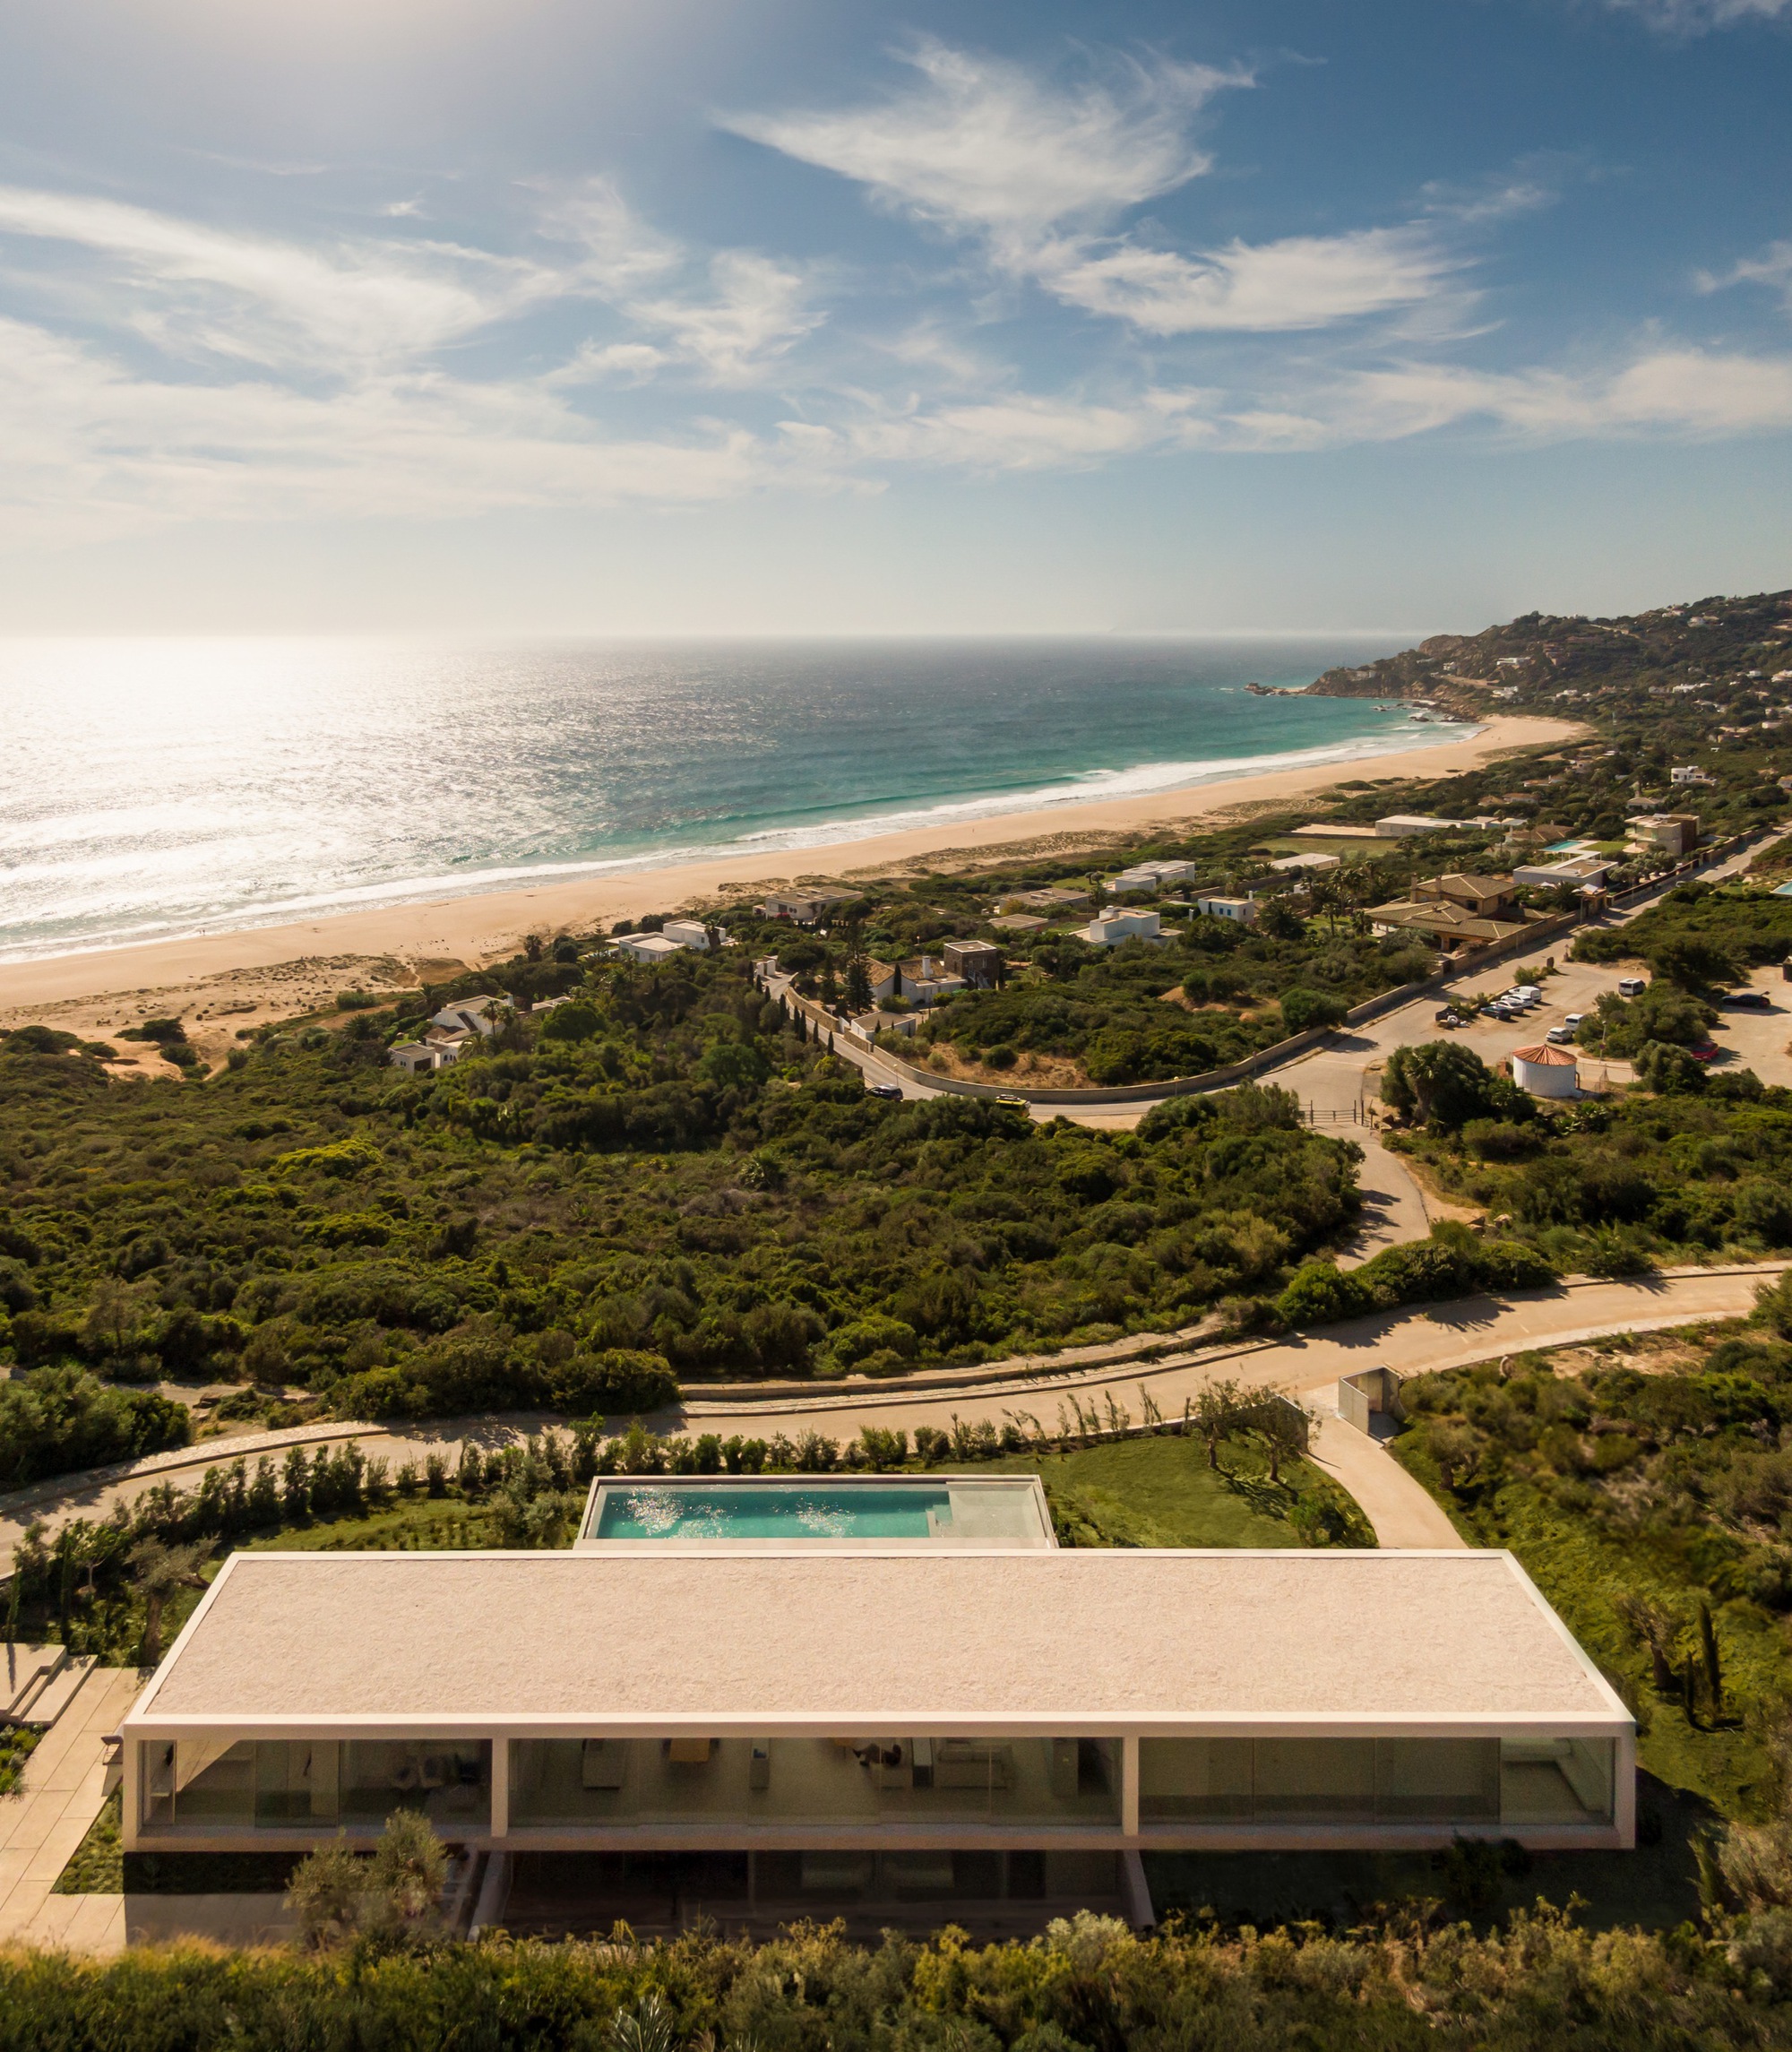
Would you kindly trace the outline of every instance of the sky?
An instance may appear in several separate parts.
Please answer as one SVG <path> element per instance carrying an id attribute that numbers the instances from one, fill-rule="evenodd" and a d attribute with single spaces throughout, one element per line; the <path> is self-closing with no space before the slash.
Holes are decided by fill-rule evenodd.
<path id="1" fill-rule="evenodd" d="M 1054 0 L 875 5 L 844 0 L 0 0 L 0 633 L 673 634 L 1467 630 L 1527 610 L 1606 613 L 1792 581 L 1792 0 Z"/>

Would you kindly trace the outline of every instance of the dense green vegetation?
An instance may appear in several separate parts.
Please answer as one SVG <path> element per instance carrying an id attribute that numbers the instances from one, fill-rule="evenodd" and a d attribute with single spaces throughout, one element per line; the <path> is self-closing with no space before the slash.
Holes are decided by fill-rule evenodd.
<path id="1" fill-rule="evenodd" d="M 1619 1048 L 1634 1048 L 1639 1073 L 1654 1091 L 1546 1106 L 1514 1091 L 1460 1044 L 1439 1042 L 1402 1049 L 1390 1064 L 1393 1103 L 1415 1122 L 1410 1131 L 1388 1136 L 1388 1144 L 1417 1159 L 1447 1195 L 1482 1207 L 1504 1234 L 1538 1250 L 1559 1268 L 1607 1275 L 1636 1272 L 1661 1255 L 1684 1260 L 1726 1249 L 1744 1258 L 1792 1245 L 1792 1091 L 1766 1087 L 1748 1070 L 1713 1074 L 1672 1043 L 1619 1039 Z M 1659 1025 L 1679 1001 L 1665 984 L 1632 1005 L 1608 1001 L 1616 1039 L 1634 1014 Z"/>
<path id="2" fill-rule="evenodd" d="M 1401 1392 L 1410 1425 L 1395 1443 L 1396 1454 L 1442 1498 L 1464 1533 L 1480 1544 L 1510 1546 L 1638 1715 L 1642 1763 L 1670 1785 L 1696 1791 L 1729 1817 L 1760 1817 L 1779 1799 L 1781 1729 L 1792 1710 L 1792 1455 L 1782 1443 L 1792 1437 L 1792 1289 L 1768 1289 L 1756 1324 L 1714 1337 L 1599 1341 L 1566 1361 L 1542 1356 L 1409 1380 Z"/>
<path id="3" fill-rule="evenodd" d="M 935 1045 L 951 1044 L 961 1056 L 1000 1072 L 1013 1070 L 1030 1056 L 1073 1058 L 1090 1082 L 1104 1087 L 1200 1073 L 1237 1060 L 1314 1023 L 1334 1022 L 1356 1003 L 1428 975 L 1435 964 L 1430 952 L 1398 935 L 1376 941 L 1346 925 L 1329 930 L 1316 919 L 1306 923 L 1290 910 L 1259 932 L 1220 918 L 1195 915 L 1176 929 L 1170 946 L 1136 940 L 1106 950 L 1067 936 L 1032 949 L 1031 967 L 998 991 L 962 993 L 933 1011 L 914 1039 L 922 1057 Z"/>
<path id="4" fill-rule="evenodd" d="M 1792 899 L 1746 883 L 1716 886 L 1695 881 L 1679 884 L 1623 927 L 1590 928 L 1578 936 L 1573 950 L 1576 960 L 1607 962 L 1640 956 L 1654 974 L 1692 992 L 1717 988 L 1744 979 L 1755 966 L 1784 961 L 1792 947 Z"/>
<path id="5" fill-rule="evenodd" d="M 346 1415 L 446 1413 L 522 1406 L 626 1415 L 669 1401 L 677 1376 L 789 1375 L 958 1358 L 1121 1332 L 1279 1289 L 1294 1262 L 1348 1226 L 1357 1206 L 1352 1146 L 1302 1129 L 1287 1093 L 1250 1088 L 1167 1108 L 1132 1134 L 1101 1134 L 970 1099 L 886 1104 L 788 1026 L 734 958 L 636 971 L 600 968 L 582 984 L 592 1030 L 570 1042 L 518 1025 L 446 1071 L 413 1080 L 383 1066 L 380 1039 L 349 1030 L 274 1035 L 206 1082 L 116 1082 L 90 1056 L 11 1037 L 0 1044 L 0 1233 L 10 1293 L 0 1341 L 21 1368 L 0 1413 L 4 1471 L 19 1478 L 178 1438 L 182 1423 L 155 1400 L 99 1391 L 76 1367 L 117 1383 L 240 1381 L 246 1405 L 321 1400 Z"/>
<path id="6" fill-rule="evenodd" d="M 1330 1935 L 1318 1928 L 1223 1936 L 1193 1925 L 1138 1938 L 1116 1921 L 1081 1913 L 1032 1943 L 977 1946 L 949 1927 L 924 1944 L 891 1933 L 874 1951 L 847 1944 L 837 1928 L 798 1926 L 767 1945 L 698 1932 L 667 1944 L 641 1945 L 624 1929 L 602 1944 L 494 1942 L 456 1946 L 365 1941 L 346 1952 L 228 1953 L 192 1947 L 95 1961 L 65 1953 L 14 1953 L 0 1963 L 0 2047 L 90 2052 L 125 2044 L 141 2052 L 263 2052 L 287 2047 L 470 2048 L 470 2052 L 719 2052 L 723 2047 L 835 2048 L 840 2052 L 1157 2052 L 1219 2044 L 1241 2052 L 1326 2046 L 1452 2052 L 1532 2052 L 1533 2048 L 1770 2048 L 1792 2041 L 1769 1945 L 1746 1926 L 1724 1936 L 1590 1935 L 1543 1910 L 1490 1937 L 1413 1917 L 1396 1927 Z"/>

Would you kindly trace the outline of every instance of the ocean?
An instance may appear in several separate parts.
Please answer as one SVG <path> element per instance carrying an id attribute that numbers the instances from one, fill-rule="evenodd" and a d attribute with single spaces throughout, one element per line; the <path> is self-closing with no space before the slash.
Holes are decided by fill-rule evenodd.
<path id="1" fill-rule="evenodd" d="M 809 847 L 888 832 L 1182 786 L 1250 769 L 1338 762 L 1461 736 L 1358 701 L 1257 697 L 1245 684 L 1301 685 L 1331 665 L 1390 652 L 1405 640 L 1343 635 L 1292 639 L 788 642 L 470 646 L 340 640 L 109 640 L 0 642 L 0 700 L 7 752 L 0 795 L 0 961 L 65 953 L 718 855 Z"/>

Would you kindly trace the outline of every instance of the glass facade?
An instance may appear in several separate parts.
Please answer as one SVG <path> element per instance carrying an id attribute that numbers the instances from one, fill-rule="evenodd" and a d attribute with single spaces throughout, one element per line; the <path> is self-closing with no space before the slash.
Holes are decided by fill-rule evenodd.
<path id="1" fill-rule="evenodd" d="M 142 1822 L 154 1828 L 226 1829 L 379 1826 L 397 1809 L 417 1809 L 447 1835 L 488 1828 L 490 1818 L 490 1742 L 423 1738 L 415 1740 L 338 1741 L 290 1740 L 150 1742 L 141 1747 Z"/>
<path id="2" fill-rule="evenodd" d="M 1146 1738 L 1140 1741 L 1140 1819 L 1142 1827 L 1176 1824 L 1608 1824 L 1613 1815 L 1614 1740 L 1548 1739 L 1521 1743 L 1495 1738 Z"/>
<path id="3" fill-rule="evenodd" d="M 1120 1822 L 1120 1741 L 1113 1738 L 900 1737 L 537 1740 L 512 1742 L 510 1817 L 518 1829 L 576 1824 L 717 1822 L 868 1825 L 967 1823 L 1113 1826 Z"/>
<path id="4" fill-rule="evenodd" d="M 509 1825 L 514 1830 L 757 1824 L 866 1829 L 932 1827 L 1116 1829 L 1122 1822 L 1122 1741 L 1116 1737 L 896 1735 L 747 1738 L 577 1738 L 509 1741 Z M 1305 1737 L 1141 1738 L 1137 1815 L 1143 1831 L 1179 1825 L 1581 1825 L 1611 1824 L 1615 1812 L 1616 1741 L 1564 1737 Z M 349 1740 L 188 1740 L 140 1743 L 141 1824 L 153 1831 L 375 1829 L 397 1809 L 421 1811 L 448 1838 L 490 1828 L 493 1751 L 489 1741 L 426 1738 Z"/>

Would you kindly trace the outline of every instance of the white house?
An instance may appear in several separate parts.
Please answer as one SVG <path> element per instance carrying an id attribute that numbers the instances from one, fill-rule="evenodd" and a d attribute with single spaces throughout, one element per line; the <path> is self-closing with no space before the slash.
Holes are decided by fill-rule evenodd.
<path id="1" fill-rule="evenodd" d="M 1239 924 L 1254 924 L 1258 917 L 1259 906 L 1251 897 L 1204 896 L 1195 899 L 1196 910 L 1206 916 L 1225 918 Z"/>
<path id="2" fill-rule="evenodd" d="M 1270 866 L 1272 871 L 1284 874 L 1314 875 L 1340 867 L 1341 858 L 1334 854 L 1313 852 L 1295 854 L 1274 859 Z"/>
<path id="3" fill-rule="evenodd" d="M 699 953 L 708 952 L 710 928 L 697 919 L 667 919 L 662 928 L 664 937 Z M 728 944 L 728 936 L 725 930 L 715 927 L 718 946 Z"/>
<path id="4" fill-rule="evenodd" d="M 1120 894 L 1131 892 L 1159 891 L 1166 887 L 1193 881 L 1198 875 L 1198 866 L 1187 861 L 1160 860 L 1142 862 L 1132 866 L 1107 883 L 1105 888 L 1111 894 Z"/>
<path id="5" fill-rule="evenodd" d="M 1670 771 L 1670 782 L 1677 786 L 1714 786 L 1717 780 L 1698 765 L 1674 766 Z"/>
<path id="6" fill-rule="evenodd" d="M 1131 939 L 1162 941 L 1159 916 L 1156 911 L 1131 910 L 1114 908 L 1099 915 L 1087 927 L 1076 930 L 1076 936 L 1096 946 L 1116 945 Z"/>
<path id="7" fill-rule="evenodd" d="M 659 932 L 622 935 L 615 941 L 615 951 L 625 959 L 649 965 L 660 964 L 684 950 L 685 944 Z"/>
<path id="8" fill-rule="evenodd" d="M 1512 872 L 1513 885 L 1528 885 L 1538 888 L 1577 889 L 1589 885 L 1603 885 L 1613 864 L 1594 857 L 1571 857 L 1556 862 L 1516 866 Z"/>
<path id="9" fill-rule="evenodd" d="M 458 1043 L 406 1041 L 394 1045 L 388 1052 L 388 1063 L 411 1074 L 430 1073 L 456 1058 L 460 1050 Z"/>
<path id="10" fill-rule="evenodd" d="M 426 1037 L 459 1036 L 474 1033 L 487 1038 L 496 1032 L 501 1021 L 497 1013 L 509 1010 L 508 1001 L 488 996 L 480 996 L 470 999 L 456 1001 L 440 1010 L 426 1022 Z"/>
<path id="11" fill-rule="evenodd" d="M 1475 1550 L 1077 1548 L 994 1543 L 954 1515 L 935 1544 L 922 1510 L 912 1548 L 873 1539 L 689 1540 L 540 1551 L 237 1552 L 229 1556 L 145 1690 L 121 1719 L 122 1837 L 126 1852 L 305 1851 L 337 1840 L 369 1846 L 394 1809 L 421 1812 L 446 1839 L 475 1851 L 705 1856 L 736 1862 L 742 1887 L 824 1918 L 874 1888 L 878 1872 L 952 1903 L 1004 1893 L 1088 1900 L 1100 1859 L 1107 1897 L 1132 1897 L 1139 1923 L 1153 1920 L 1142 1853 L 1442 1850 L 1459 1839 L 1613 1852 L 1635 1844 L 1635 1720 L 1511 1555 Z"/>
<path id="12" fill-rule="evenodd" d="M 1426 815 L 1389 815 L 1374 822 L 1374 834 L 1380 838 L 1403 838 L 1423 833 L 1452 830 L 1462 823 L 1454 820 Z"/>

